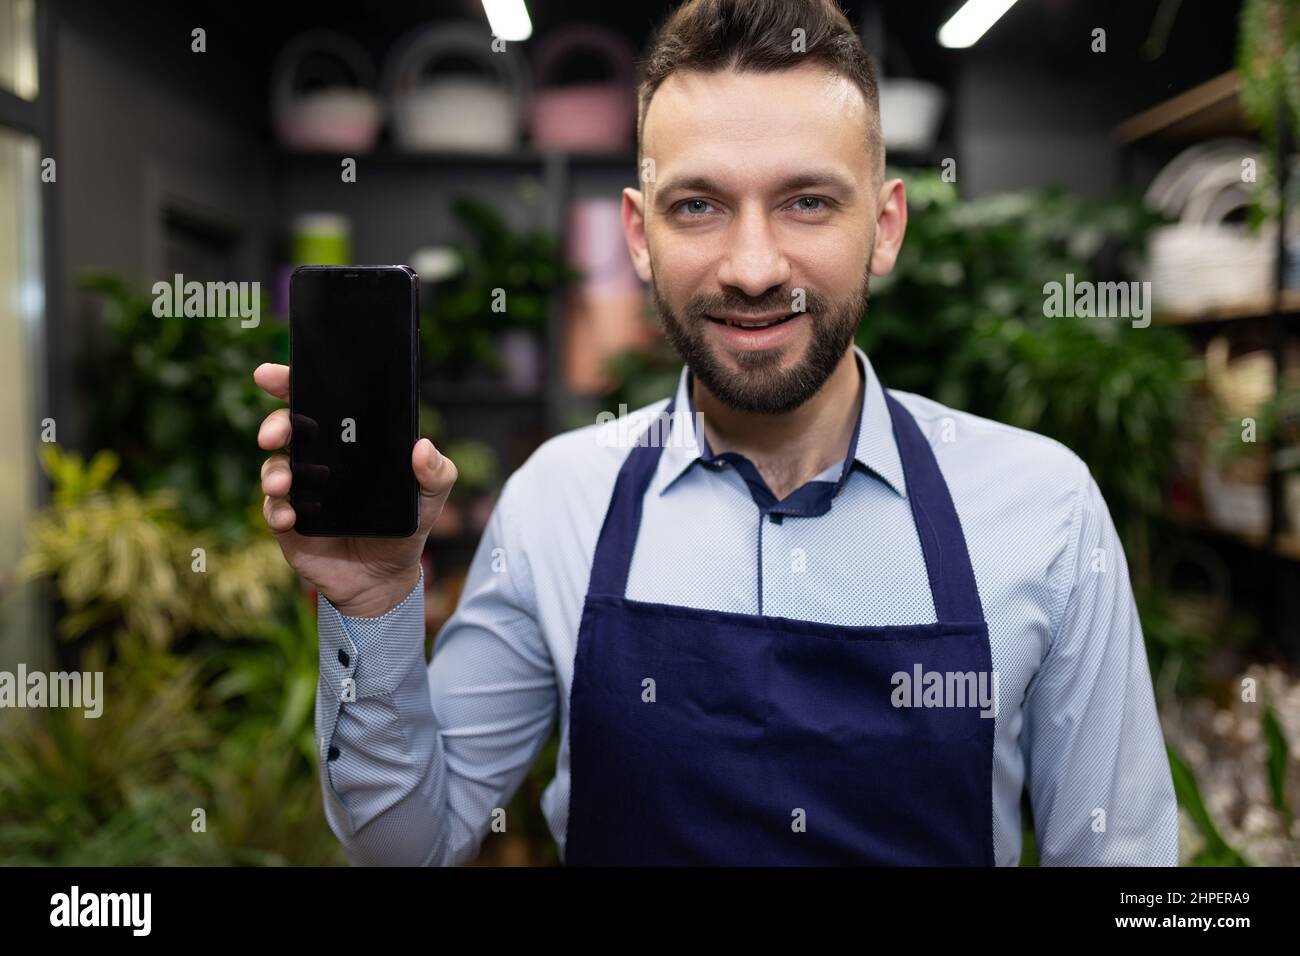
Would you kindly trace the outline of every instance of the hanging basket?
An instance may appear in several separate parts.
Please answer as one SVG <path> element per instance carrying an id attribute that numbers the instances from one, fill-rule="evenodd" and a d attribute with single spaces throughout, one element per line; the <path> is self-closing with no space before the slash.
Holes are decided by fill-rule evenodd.
<path id="1" fill-rule="evenodd" d="M 620 36 L 600 27 L 581 24 L 550 34 L 539 47 L 534 62 L 534 82 L 537 88 L 530 105 L 530 126 L 533 141 L 539 148 L 600 151 L 613 151 L 629 147 L 635 124 L 634 53 Z M 578 52 L 600 54 L 613 74 L 608 80 L 569 85 L 554 85 L 551 81 L 561 64 Z"/>
<path id="2" fill-rule="evenodd" d="M 1179 222 L 1154 229 L 1150 240 L 1148 274 L 1154 302 L 1162 312 L 1191 313 L 1266 305 L 1274 274 L 1276 223 L 1267 223 L 1256 233 L 1245 225 L 1227 221 L 1230 215 L 1253 201 L 1250 186 L 1242 181 L 1242 159 L 1261 160 L 1257 152 L 1245 151 L 1235 142 L 1229 145 L 1202 144 L 1176 158 L 1154 181 L 1146 196 L 1148 205 L 1179 217 Z"/>
<path id="3" fill-rule="evenodd" d="M 518 54 L 510 46 L 499 52 L 492 51 L 492 36 L 486 27 L 468 21 L 436 24 L 411 33 L 390 55 L 383 85 L 391 105 L 395 144 L 401 149 L 414 152 L 447 151 L 506 153 L 516 148 L 519 136 L 521 109 L 527 90 L 527 79 Z M 431 68 L 452 55 L 482 63 L 483 75 L 430 75 Z"/>
<path id="4" fill-rule="evenodd" d="M 362 48 L 346 36 L 326 31 L 311 31 L 292 40 L 281 53 L 273 71 L 272 94 L 273 121 L 279 142 L 286 149 L 305 152 L 364 153 L 373 148 L 381 126 L 382 110 L 379 98 L 374 91 L 375 73 L 373 65 Z"/>

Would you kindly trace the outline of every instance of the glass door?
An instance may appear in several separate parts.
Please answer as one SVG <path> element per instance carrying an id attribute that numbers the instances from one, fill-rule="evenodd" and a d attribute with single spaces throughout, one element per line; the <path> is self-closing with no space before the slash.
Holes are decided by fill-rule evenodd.
<path id="1" fill-rule="evenodd" d="M 43 609 L 36 586 L 19 582 L 15 568 L 24 551 L 27 523 L 39 504 L 37 447 L 41 437 L 41 420 L 49 414 L 44 403 L 45 368 L 44 339 L 45 304 L 43 190 L 57 187 L 41 183 L 42 140 L 48 134 L 40 88 L 37 7 L 35 0 L 0 0 L 0 669 L 11 670 L 19 660 L 38 667 L 47 650 Z"/>

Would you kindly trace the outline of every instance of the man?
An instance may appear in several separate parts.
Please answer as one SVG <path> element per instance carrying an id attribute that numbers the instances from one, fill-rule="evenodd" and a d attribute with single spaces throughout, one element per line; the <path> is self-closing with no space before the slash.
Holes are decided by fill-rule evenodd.
<path id="1" fill-rule="evenodd" d="M 875 79 L 859 40 L 831 0 L 694 0 L 666 20 L 642 69 L 638 136 L 644 189 L 623 191 L 626 243 L 685 367 L 674 395 L 643 410 L 635 430 L 600 423 L 551 438 L 507 481 L 475 556 L 458 606 L 425 666 L 421 548 L 456 478 L 455 466 L 422 439 L 411 458 L 423 492 L 419 533 L 404 541 L 323 539 L 295 535 L 285 456 L 272 456 L 262 471 L 268 521 L 290 563 L 320 590 L 321 677 L 316 715 L 327 817 L 354 864 L 457 864 L 474 857 L 559 719 L 559 766 L 541 804 L 566 864 L 1017 864 L 1021 848 L 1020 796 L 1027 783 L 1044 864 L 1177 864 L 1179 820 L 1122 548 L 1088 467 L 1059 443 L 884 388 L 853 338 L 867 302 L 869 277 L 890 272 L 906 232 L 904 184 L 885 178 Z M 282 449 L 290 432 L 282 409 L 263 422 L 260 447 Z M 262 365 L 254 378 L 273 395 L 287 395 L 288 368 Z"/>

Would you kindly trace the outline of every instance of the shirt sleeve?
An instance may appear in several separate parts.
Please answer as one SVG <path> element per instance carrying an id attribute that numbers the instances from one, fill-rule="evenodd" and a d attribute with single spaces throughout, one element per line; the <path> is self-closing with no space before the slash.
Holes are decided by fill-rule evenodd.
<path id="1" fill-rule="evenodd" d="M 473 557 L 458 607 L 439 633 L 431 660 L 425 664 L 424 576 L 400 605 L 378 619 L 345 617 L 323 596 L 319 596 L 320 680 L 315 713 L 326 818 L 353 865 L 458 865 L 475 857 L 490 826 L 509 827 L 504 808 L 519 787 L 549 735 L 558 706 L 553 664 L 538 627 L 530 573 L 508 514 L 508 481 Z"/>
<path id="2" fill-rule="evenodd" d="M 1045 658 L 1028 691 L 1022 741 L 1041 865 L 1176 866 L 1179 861 L 1179 818 L 1168 759 L 1155 702 L 1148 661 L 1123 549 L 1097 483 L 1084 467 L 1073 521 L 1073 556 L 1065 586 L 1069 588 Z"/>

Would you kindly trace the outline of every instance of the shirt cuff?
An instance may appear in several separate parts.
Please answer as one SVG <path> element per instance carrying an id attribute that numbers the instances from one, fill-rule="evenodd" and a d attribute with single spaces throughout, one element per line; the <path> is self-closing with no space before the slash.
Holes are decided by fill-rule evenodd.
<path id="1" fill-rule="evenodd" d="M 411 592 L 398 605 L 379 617 L 368 618 L 343 615 L 323 594 L 318 592 L 318 624 L 321 677 L 341 703 L 392 692 L 412 666 L 424 666 L 425 627 L 424 572 L 421 566 L 419 577 Z"/>

